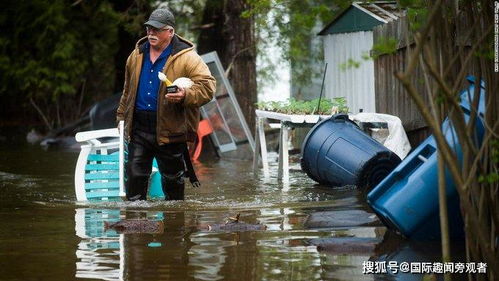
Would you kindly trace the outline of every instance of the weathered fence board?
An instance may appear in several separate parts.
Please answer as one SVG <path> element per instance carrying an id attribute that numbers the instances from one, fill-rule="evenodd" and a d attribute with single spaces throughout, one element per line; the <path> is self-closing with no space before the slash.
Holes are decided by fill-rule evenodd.
<path id="1" fill-rule="evenodd" d="M 379 56 L 374 62 L 375 82 L 375 99 L 377 112 L 381 113 L 385 113 L 397 116 L 401 119 L 412 146 L 416 145 L 420 142 L 429 134 L 426 124 L 416 105 L 406 91 L 401 83 L 394 75 L 396 72 L 403 71 L 408 62 L 407 53 L 407 31 L 405 18 L 400 19 L 374 28 L 373 33 L 373 42 L 376 44 L 391 37 L 398 41 L 396 53 Z M 420 66 L 416 70 L 412 79 L 416 82 L 415 84 L 418 91 L 424 92 L 425 88 L 424 78 Z M 414 42 L 409 40 L 409 46 Z"/>
<path id="2" fill-rule="evenodd" d="M 417 145 L 428 136 L 430 132 L 425 122 L 416 105 L 410 96 L 405 90 L 401 83 L 394 75 L 397 72 L 404 71 L 409 59 L 407 52 L 408 48 L 414 48 L 414 42 L 412 34 L 407 30 L 407 19 L 403 17 L 395 21 L 373 28 L 373 43 L 377 44 L 391 38 L 397 40 L 397 51 L 393 54 L 380 55 L 374 62 L 376 112 L 385 113 L 397 116 L 401 119 L 412 146 Z M 471 43 L 469 37 L 471 30 L 467 29 L 464 19 L 459 19 L 457 26 L 456 37 L 456 41 L 447 43 L 455 46 L 460 45 L 465 55 L 471 48 Z M 425 93 L 424 97 L 427 102 L 429 101 L 429 95 L 427 94 L 427 83 L 424 77 L 421 64 L 419 64 L 412 77 L 416 90 L 421 93 Z M 477 66 L 472 64 L 468 72 L 473 74 Z M 468 85 L 464 82 L 460 89 L 466 88 Z M 432 83 L 431 77 L 426 78 Z"/>

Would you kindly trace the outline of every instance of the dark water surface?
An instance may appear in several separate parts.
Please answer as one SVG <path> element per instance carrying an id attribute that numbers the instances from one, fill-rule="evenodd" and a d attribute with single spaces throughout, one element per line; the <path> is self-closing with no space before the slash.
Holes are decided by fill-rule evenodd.
<path id="1" fill-rule="evenodd" d="M 418 243 L 405 241 L 377 222 L 372 222 L 374 217 L 363 199 L 365 195 L 352 188 L 333 189 L 316 187 L 314 182 L 301 172 L 291 172 L 289 183 L 276 180 L 276 166 L 271 166 L 272 172 L 270 179 L 254 178 L 250 162 L 222 160 L 196 164 L 198 175 L 203 185 L 200 189 L 187 188 L 185 202 L 166 202 L 162 201 L 91 204 L 75 202 L 73 176 L 78 152 L 58 151 L 45 151 L 35 146 L 0 146 L 0 280 L 268 280 L 422 280 L 421 274 L 363 274 L 364 261 L 439 261 L 439 245 L 434 243 Z M 104 222 L 114 222 L 124 218 L 163 221 L 165 228 L 163 233 L 149 234 L 145 233 L 123 234 L 104 229 Z M 239 212 L 243 222 L 263 224 L 268 228 L 264 231 L 232 232 L 213 232 L 199 227 L 208 224 L 221 223 Z M 313 225 L 308 217 L 315 214 L 332 214 L 338 218 L 337 223 Z M 355 241 L 344 246 L 330 244 L 332 238 L 346 238 L 340 241 Z"/>

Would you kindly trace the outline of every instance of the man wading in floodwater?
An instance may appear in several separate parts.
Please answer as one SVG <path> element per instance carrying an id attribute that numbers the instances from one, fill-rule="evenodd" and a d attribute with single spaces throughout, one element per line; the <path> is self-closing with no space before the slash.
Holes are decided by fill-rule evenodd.
<path id="1" fill-rule="evenodd" d="M 151 172 L 153 158 L 156 158 L 161 176 L 162 187 L 167 200 L 184 200 L 184 174 L 186 169 L 183 156 L 187 148 L 186 141 L 195 141 L 199 120 L 199 107 L 210 101 L 215 90 L 215 81 L 206 65 L 195 51 L 192 43 L 175 34 L 175 20 L 173 15 L 166 7 L 154 10 L 145 24 L 147 36 L 138 41 L 134 50 L 127 59 L 124 88 L 117 112 L 117 121 L 125 120 L 125 138 L 129 141 L 126 190 L 127 200 L 146 200 L 148 181 Z M 180 77 L 188 77 L 194 82 L 190 88 L 179 88 L 175 93 L 167 93 L 167 86 L 158 79 L 158 72 L 163 72 L 171 82 Z"/>

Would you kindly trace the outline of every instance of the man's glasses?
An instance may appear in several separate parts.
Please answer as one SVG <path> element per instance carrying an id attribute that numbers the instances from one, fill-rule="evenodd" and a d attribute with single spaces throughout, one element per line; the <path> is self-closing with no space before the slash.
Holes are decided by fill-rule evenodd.
<path id="1" fill-rule="evenodd" d="M 146 26 L 146 32 L 148 33 L 152 32 L 150 33 L 156 33 L 161 32 L 166 30 L 170 30 L 170 28 L 163 28 L 161 29 L 150 26 Z"/>

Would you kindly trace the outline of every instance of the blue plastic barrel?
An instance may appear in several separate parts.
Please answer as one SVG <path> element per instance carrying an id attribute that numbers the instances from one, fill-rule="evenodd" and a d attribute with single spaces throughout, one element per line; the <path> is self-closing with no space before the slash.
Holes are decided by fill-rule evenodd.
<path id="1" fill-rule="evenodd" d="M 353 185 L 364 188 L 371 188 L 375 186 L 397 166 L 401 161 L 397 155 L 373 139 L 360 129 L 353 121 L 349 120 L 347 115 L 335 115 L 330 118 L 322 121 L 316 125 L 310 130 L 305 139 L 302 146 L 302 151 L 301 166 L 308 176 L 319 183 L 331 186 L 338 186 Z"/>
<path id="2" fill-rule="evenodd" d="M 368 203 L 386 225 L 397 230 L 406 237 L 423 240 L 431 240 L 440 239 L 439 203 L 438 188 L 438 178 L 437 147 L 435 139 L 432 134 L 410 154 L 404 160 L 399 166 L 370 192 L 367 197 Z M 449 171 L 445 175 L 450 234 L 451 238 L 460 238 L 464 236 L 463 225 L 459 202 L 459 196 Z M 445 119 L 442 125 L 446 140 L 458 156 L 459 161 L 462 161 L 462 151 L 455 131 L 449 119 Z M 484 131 L 482 119 L 484 115 L 485 95 L 484 89 L 480 87 L 480 97 L 476 127 L 477 143 L 481 143 Z M 461 105 L 465 114 L 465 121 L 468 122 L 470 115 L 470 100 L 474 93 L 474 84 L 461 94 Z M 471 84 L 475 80 L 468 79 Z"/>

